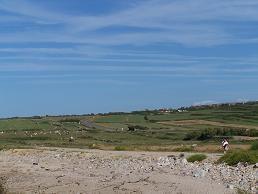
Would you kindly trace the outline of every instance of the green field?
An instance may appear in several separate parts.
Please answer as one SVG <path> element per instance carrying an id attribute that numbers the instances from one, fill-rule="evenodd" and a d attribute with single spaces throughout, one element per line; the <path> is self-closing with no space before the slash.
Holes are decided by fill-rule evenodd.
<path id="1" fill-rule="evenodd" d="M 228 104 L 182 108 L 179 111 L 175 109 L 168 113 L 156 110 L 141 111 L 129 113 L 114 113 L 93 115 L 77 116 L 55 116 L 3 119 L 0 120 L 0 144 L 1 148 L 29 147 L 42 146 L 94 148 L 102 149 L 127 150 L 148 150 L 171 151 L 201 151 L 214 152 L 221 151 L 220 144 L 222 138 L 225 137 L 229 138 L 232 149 L 248 149 L 253 142 L 257 141 L 258 133 L 258 102 L 247 102 L 249 103 Z M 83 124 L 84 121 L 90 122 L 90 126 Z M 69 141 L 70 136 L 74 138 L 74 141 Z M 191 146 L 196 143 L 198 146 Z"/>

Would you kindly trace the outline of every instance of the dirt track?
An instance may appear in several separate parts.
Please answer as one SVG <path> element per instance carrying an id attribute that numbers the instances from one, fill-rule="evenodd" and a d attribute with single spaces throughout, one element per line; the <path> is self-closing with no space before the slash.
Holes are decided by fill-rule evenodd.
<path id="1" fill-rule="evenodd" d="M 204 173 L 204 170 L 198 171 L 199 164 L 193 164 L 187 163 L 185 159 L 179 158 L 178 153 L 163 153 L 137 152 L 120 152 L 91 150 L 69 149 L 56 149 L 42 148 L 40 149 L 14 150 L 4 151 L 0 151 L 0 173 L 5 185 L 9 192 L 18 193 L 99 193 L 103 194 L 114 193 L 175 193 L 194 193 L 202 194 L 207 193 L 211 194 L 226 193 L 235 193 L 234 189 L 227 188 L 225 181 L 218 177 L 213 178 L 208 174 Z M 207 166 L 213 175 L 217 167 L 212 167 L 209 163 L 205 163 L 202 168 Z M 211 162 L 218 157 L 215 155 L 210 155 L 208 161 Z"/>

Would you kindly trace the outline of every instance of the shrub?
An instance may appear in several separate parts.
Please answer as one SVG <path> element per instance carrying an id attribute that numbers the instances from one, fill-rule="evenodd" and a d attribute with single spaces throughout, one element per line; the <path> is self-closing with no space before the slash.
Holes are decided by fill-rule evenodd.
<path id="1" fill-rule="evenodd" d="M 258 137 L 258 130 L 255 129 L 251 129 L 249 132 L 249 136 L 252 137 Z"/>
<path id="2" fill-rule="evenodd" d="M 198 138 L 197 136 L 197 140 L 202 140 L 200 141 L 205 140 L 212 139 L 215 134 L 214 130 L 206 129 L 204 131 L 203 130 Z"/>
<path id="3" fill-rule="evenodd" d="M 151 119 L 150 119 L 149 122 L 151 123 L 155 123 L 159 121 Z"/>
<path id="4" fill-rule="evenodd" d="M 193 155 L 192 155 L 186 159 L 188 160 L 186 161 L 190 162 L 201 161 L 207 158 L 207 156 L 203 154 L 195 154 Z"/>
<path id="5" fill-rule="evenodd" d="M 144 126 L 138 125 L 129 125 L 128 127 L 128 131 L 142 130 L 148 130 L 149 128 Z"/>
<path id="6" fill-rule="evenodd" d="M 63 123 L 70 122 L 75 123 L 79 123 L 80 121 L 80 119 L 74 118 L 64 118 L 66 119 L 62 119 L 58 122 Z"/>
<path id="7" fill-rule="evenodd" d="M 226 153 L 225 155 L 221 157 L 218 161 L 220 163 L 224 162 L 229 165 L 235 165 L 239 163 L 240 162 L 246 162 L 250 164 L 253 164 L 258 162 L 258 152 L 254 151 L 246 151 L 242 150 L 240 151 L 234 151 Z"/>
<path id="8" fill-rule="evenodd" d="M 126 150 L 126 147 L 124 146 L 116 146 L 114 149 L 117 151 L 122 151 Z"/>
<path id="9" fill-rule="evenodd" d="M 252 150 L 258 150 L 258 141 L 257 141 L 253 143 L 252 142 L 251 149 Z"/>
<path id="10" fill-rule="evenodd" d="M 128 125 L 128 131 L 135 131 L 135 126 L 130 125 L 129 127 Z"/>
<path id="11" fill-rule="evenodd" d="M 213 135 L 216 135 L 216 131 L 212 129 L 204 129 L 206 130 L 198 131 L 193 131 L 189 133 L 187 133 L 184 139 L 185 140 L 202 140 L 200 141 L 211 139 L 215 136 Z"/>
<path id="12" fill-rule="evenodd" d="M 135 129 L 144 130 L 148 130 L 150 128 L 143 126 L 139 125 L 135 125 Z"/>
<path id="13" fill-rule="evenodd" d="M 196 131 L 192 131 L 194 132 L 187 133 L 184 139 L 182 140 L 190 140 L 197 139 L 198 136 L 199 138 L 200 132 Z"/>
<path id="14" fill-rule="evenodd" d="M 220 128 L 210 129 L 208 128 L 203 130 L 197 131 L 193 131 L 189 133 L 187 133 L 184 139 L 185 140 L 208 140 L 213 138 L 217 136 L 223 137 L 238 136 L 254 136 L 252 137 L 258 136 L 258 130 L 253 129 L 249 130 L 236 128 Z"/>

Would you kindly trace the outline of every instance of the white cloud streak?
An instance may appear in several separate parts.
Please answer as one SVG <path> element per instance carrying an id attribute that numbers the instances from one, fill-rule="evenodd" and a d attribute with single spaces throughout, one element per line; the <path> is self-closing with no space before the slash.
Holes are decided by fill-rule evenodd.
<path id="1" fill-rule="evenodd" d="M 31 43 L 40 45 L 42 43 L 73 43 L 73 46 L 59 48 L 50 46 L 46 47 L 0 47 L 0 72 L 58 72 L 79 71 L 85 73 L 92 72 L 103 73 L 114 76 L 121 75 L 130 77 L 135 76 L 171 77 L 175 76 L 204 78 L 209 77 L 233 77 L 252 78 L 258 71 L 258 56 L 248 58 L 234 57 L 202 57 L 184 56 L 148 51 L 139 52 L 124 50 L 114 49 L 113 45 L 125 45 L 142 46 L 154 44 L 167 44 L 176 43 L 188 47 L 212 47 L 218 45 L 253 43 L 257 42 L 258 38 L 234 34 L 230 28 L 233 23 L 241 31 L 245 30 L 240 23 L 245 22 L 258 22 L 258 2 L 254 0 L 225 0 L 221 1 L 203 0 L 158 0 L 142 1 L 125 10 L 120 10 L 104 15 L 69 15 L 39 6 L 33 1 L 23 0 L 0 0 L 0 24 L 15 26 L 17 30 L 0 30 L 0 43 L 7 44 Z M 74 74 L 73 78 L 82 76 Z M 1 11 L 6 13 L 1 16 Z M 120 31 L 115 28 L 124 29 Z"/>
<path id="2" fill-rule="evenodd" d="M 4 38 L 0 38 L 0 42 L 33 42 L 42 41 L 63 42 L 84 43 L 102 45 L 113 45 L 132 44 L 136 45 L 143 44 L 171 42 L 191 46 L 207 46 L 234 43 L 243 42 L 252 42 L 256 40 L 255 38 L 245 37 L 239 37 L 228 30 L 228 25 L 220 25 L 219 22 L 244 22 L 249 21 L 258 22 L 258 2 L 253 0 L 248 0 L 244 1 L 240 0 L 225 0 L 221 1 L 203 0 L 194 0 L 196 1 L 184 0 L 178 1 L 158 0 L 146 1 L 136 4 L 135 7 L 102 16 L 85 16 L 70 15 L 59 13 L 37 6 L 35 2 L 23 0 L 2 0 L 0 3 L 0 9 L 15 14 L 21 15 L 26 22 L 28 19 L 36 24 L 60 24 L 64 27 L 57 34 L 50 30 L 46 31 L 21 32 L 18 34 L 4 34 Z M 146 32 L 133 32 L 127 31 L 121 32 L 113 31 L 113 34 L 108 35 L 104 33 L 97 34 L 94 32 L 106 28 L 111 28 L 117 26 L 151 29 Z"/>

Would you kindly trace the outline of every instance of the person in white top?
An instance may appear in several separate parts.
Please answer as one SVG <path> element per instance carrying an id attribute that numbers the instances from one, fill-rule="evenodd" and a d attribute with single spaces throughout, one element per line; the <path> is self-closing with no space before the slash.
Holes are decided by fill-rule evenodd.
<path id="1" fill-rule="evenodd" d="M 224 148 L 224 153 L 227 153 L 225 152 L 229 150 L 229 144 L 227 140 L 228 139 L 223 139 L 222 144 L 223 150 Z"/>

